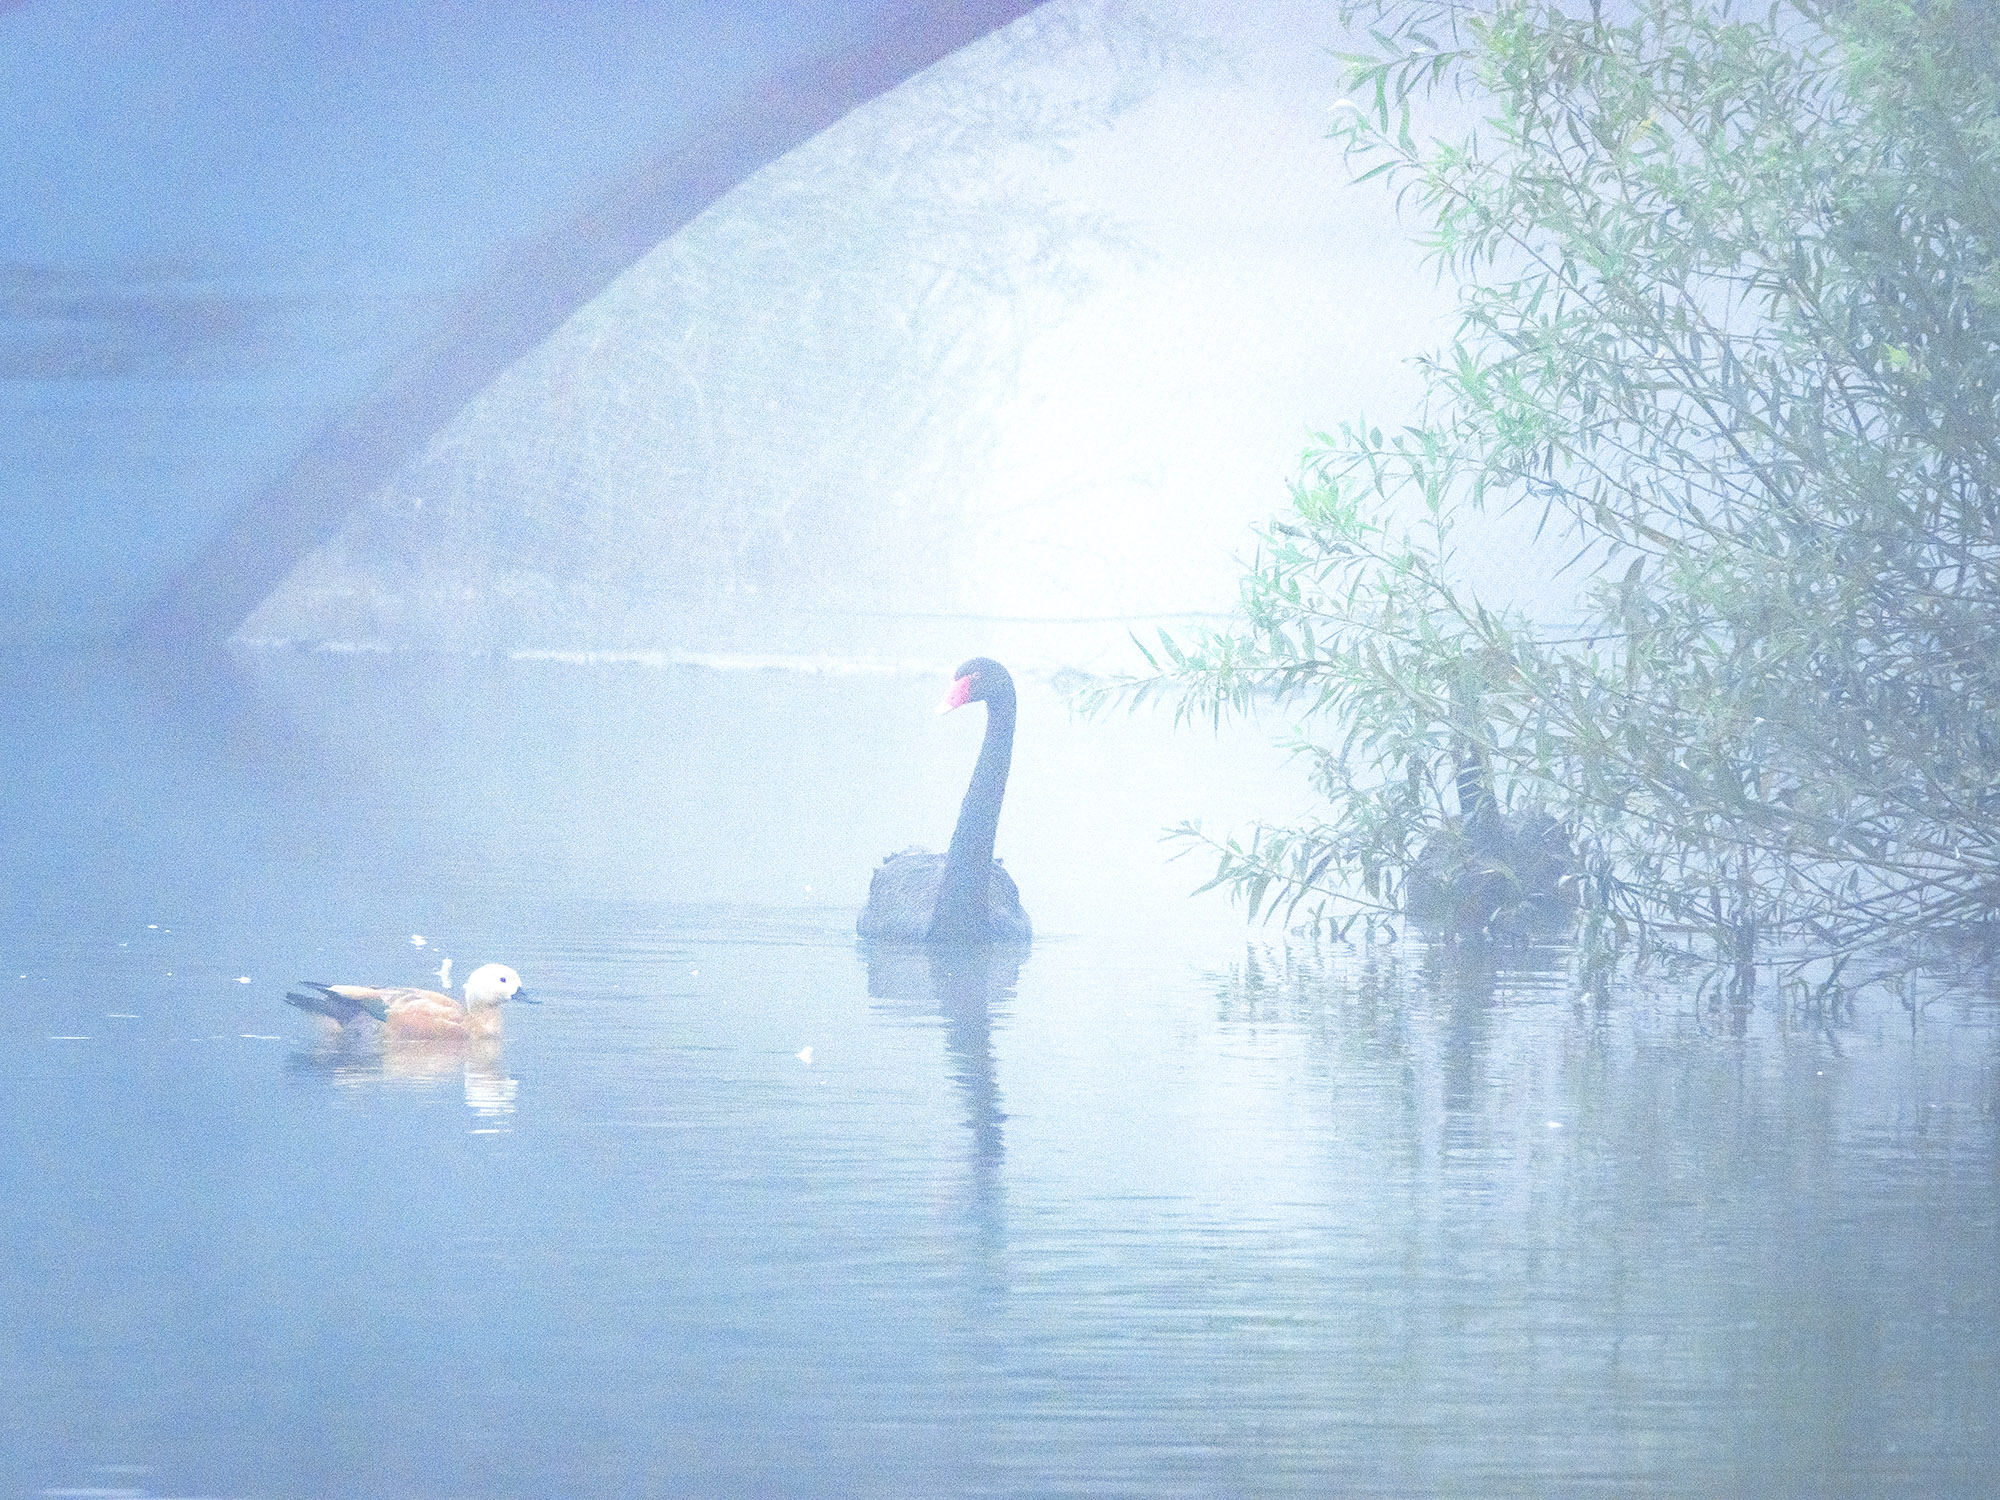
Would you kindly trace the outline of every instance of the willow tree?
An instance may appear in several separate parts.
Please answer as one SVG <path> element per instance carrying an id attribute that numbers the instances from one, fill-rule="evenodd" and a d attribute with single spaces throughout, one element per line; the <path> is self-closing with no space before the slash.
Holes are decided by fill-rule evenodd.
<path id="1" fill-rule="evenodd" d="M 2000 896 L 2000 8 L 1963 0 L 1784 0 L 1751 13 L 1699 0 L 1632 0 L 1613 9 L 1554 0 L 1372 4 L 1374 51 L 1346 59 L 1351 102 L 1336 128 L 1359 175 L 1390 177 L 1428 252 L 1462 290 L 1453 340 L 1424 361 L 1426 417 L 1386 434 L 1357 416 L 1310 453 L 1289 514 L 1267 526 L 1244 582 L 1239 626 L 1161 645 L 1126 696 L 1173 695 L 1184 715 L 1220 714 L 1273 698 L 1292 709 L 1325 807 L 1317 822 L 1230 838 L 1180 830 L 1220 856 L 1216 881 L 1295 921 L 1393 920 L 1418 850 L 1454 817 L 1462 768 L 1476 762 L 1501 806 L 1547 810 L 1575 833 L 1587 935 L 1697 946 L 1729 960 L 1740 984 L 1774 952 L 1839 955 L 1992 926 Z M 1486 606 L 1462 584 L 1452 534 L 1468 510 L 1511 508 L 1584 582 L 1574 617 L 1555 622 Z M 1443 89 L 1481 101 L 1482 124 L 1460 140 L 1419 139 L 1410 110 Z"/>

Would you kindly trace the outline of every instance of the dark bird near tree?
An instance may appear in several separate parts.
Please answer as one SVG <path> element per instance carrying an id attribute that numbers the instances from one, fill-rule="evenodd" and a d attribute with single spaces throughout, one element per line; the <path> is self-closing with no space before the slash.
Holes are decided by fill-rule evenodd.
<path id="1" fill-rule="evenodd" d="M 1459 934 L 1548 932 L 1566 924 L 1578 903 L 1573 874 L 1578 866 L 1568 833 L 1556 819 L 1543 812 L 1504 813 L 1496 803 L 1485 767 L 1479 756 L 1465 751 L 1458 759 L 1457 790 L 1460 813 L 1430 837 L 1404 881 L 1403 904 L 1407 916 L 1420 926 Z"/>

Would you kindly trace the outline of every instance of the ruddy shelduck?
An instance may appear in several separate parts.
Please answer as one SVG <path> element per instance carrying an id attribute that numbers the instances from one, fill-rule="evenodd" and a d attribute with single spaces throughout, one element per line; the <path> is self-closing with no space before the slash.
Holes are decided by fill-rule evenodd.
<path id="1" fill-rule="evenodd" d="M 345 1026 L 365 1015 L 380 1023 L 390 1038 L 464 1039 L 497 1036 L 501 1029 L 501 1005 L 510 999 L 539 1004 L 527 996 L 514 969 L 490 962 L 474 970 L 463 984 L 464 1003 L 445 993 L 420 988 L 331 985 L 301 980 L 303 990 L 287 993 L 286 1002 Z"/>

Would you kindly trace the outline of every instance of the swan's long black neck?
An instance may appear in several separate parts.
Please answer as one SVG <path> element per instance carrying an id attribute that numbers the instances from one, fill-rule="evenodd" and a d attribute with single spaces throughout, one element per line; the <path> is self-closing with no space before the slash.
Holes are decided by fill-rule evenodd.
<path id="1" fill-rule="evenodd" d="M 1016 701 L 1011 681 L 987 697 L 987 723 L 980 754 L 964 798 L 949 848 L 930 929 L 932 939 L 983 941 L 989 936 L 988 905 L 997 824 L 1010 768 L 1016 717 Z"/>

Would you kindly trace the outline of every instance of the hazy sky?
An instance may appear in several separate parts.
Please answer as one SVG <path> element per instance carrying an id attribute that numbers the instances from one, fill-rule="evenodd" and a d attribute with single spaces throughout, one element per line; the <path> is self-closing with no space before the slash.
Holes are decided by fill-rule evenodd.
<path id="1" fill-rule="evenodd" d="M 1341 88 L 1333 21 L 1317 5 L 1056 0 L 910 80 L 764 170 L 647 257 L 476 400 L 324 551 L 304 563 L 245 627 L 255 639 L 547 650 L 623 650 L 849 658 L 944 665 L 1004 637 L 1010 659 L 1100 665 L 1140 620 L 1230 608 L 1251 524 L 1282 509 L 1311 434 L 1350 417 L 1400 421 L 1420 394 L 1408 357 L 1441 339 L 1450 307 L 1379 186 L 1353 187 L 1326 129 Z"/>

